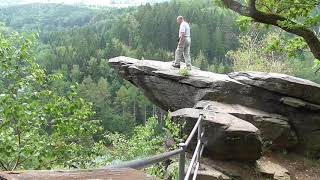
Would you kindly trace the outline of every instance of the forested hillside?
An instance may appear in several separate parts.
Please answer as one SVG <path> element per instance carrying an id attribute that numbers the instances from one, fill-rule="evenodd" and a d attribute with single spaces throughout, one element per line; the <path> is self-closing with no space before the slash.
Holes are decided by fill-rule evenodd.
<path id="1" fill-rule="evenodd" d="M 6 130 L 1 136 L 2 148 L 11 148 L 0 156 L 4 158 L 1 162 L 3 170 L 26 169 L 50 169 L 56 167 L 93 167 L 104 165 L 114 160 L 126 160 L 141 156 L 151 155 L 164 150 L 162 145 L 165 132 L 170 131 L 177 138 L 179 134 L 179 128 L 164 122 L 166 113 L 150 103 L 136 88 L 120 79 L 106 62 L 109 58 L 121 55 L 125 55 L 142 59 L 153 59 L 171 61 L 176 46 L 177 32 L 178 27 L 175 21 L 178 14 L 186 16 L 192 27 L 194 39 L 192 51 L 194 58 L 198 57 L 199 62 L 205 69 L 210 66 L 212 70 L 222 72 L 231 70 L 229 61 L 225 60 L 224 55 L 228 50 L 237 48 L 238 42 L 231 37 L 238 37 L 239 31 L 235 23 L 235 17 L 210 4 L 206 1 L 180 2 L 174 2 L 123 9 L 102 8 L 94 9 L 83 7 L 53 4 L 32 4 L 10 7 L 1 9 L 0 13 L 1 21 L 5 24 L 1 28 L 3 43 L 8 42 L 3 38 L 9 38 L 11 44 L 17 44 L 16 48 L 21 48 L 18 44 L 24 42 L 29 45 L 18 51 L 28 55 L 29 60 L 26 65 L 33 68 L 33 63 L 40 64 L 39 70 L 32 68 L 30 72 L 45 69 L 45 73 L 49 76 L 60 77 L 49 82 L 36 81 L 32 84 L 47 84 L 42 91 L 54 93 L 54 98 L 46 103 L 40 100 L 50 98 L 51 94 L 42 93 L 38 102 L 34 109 L 27 108 L 16 111 L 19 104 L 35 102 L 32 92 L 41 90 L 33 89 L 35 85 L 28 84 L 18 85 L 20 81 L 16 79 L 15 88 L 31 89 L 15 105 L 8 103 L 12 100 L 5 82 L 14 80 L 2 81 L 1 86 L 3 95 L 1 112 L 17 114 L 13 116 L 2 116 L 5 120 L 14 124 L 5 124 L 9 128 L 18 126 L 20 130 L 29 127 L 25 120 L 40 117 L 37 113 L 32 114 L 26 118 L 24 112 L 41 112 L 40 107 L 50 108 L 43 112 L 48 114 L 63 112 L 59 117 L 66 120 L 74 107 L 72 102 L 79 101 L 78 107 L 83 109 L 84 114 L 75 119 L 73 123 L 90 121 L 82 127 L 76 126 L 65 126 L 63 130 L 53 128 L 55 138 L 51 138 L 52 144 L 48 140 L 53 134 L 51 133 L 38 136 L 39 130 L 50 129 L 40 118 L 36 123 L 44 127 L 31 129 L 22 133 L 14 133 Z M 88 132 L 78 138 L 87 139 L 81 144 L 74 144 L 72 151 L 69 147 L 72 137 L 83 128 Z M 66 132 L 71 139 L 62 141 L 64 145 L 53 143 L 63 136 L 62 130 Z M 63 102 L 68 104 L 64 110 L 60 109 L 62 104 L 56 99 L 67 98 Z M 23 120 L 23 124 L 16 124 L 10 118 Z M 9 34 L 15 31 L 20 32 L 24 37 Z M 7 157 L 8 152 L 14 152 L 16 148 L 21 150 Z M 153 167 L 150 172 L 157 173 L 163 173 L 159 169 L 154 172 Z M 27 74 L 22 74 L 21 79 L 28 79 Z M 57 149 L 51 155 L 47 149 Z M 93 105 L 83 104 L 82 98 Z M 29 38 L 31 33 L 37 33 L 33 36 L 38 39 Z M 101 145 L 115 147 L 104 149 Z M 29 158 L 35 153 L 39 158 Z M 48 124 L 55 124 L 55 117 Z M 155 115 L 159 118 L 146 120 Z M 38 151 L 30 147 L 43 148 Z M 37 143 L 37 137 L 44 140 Z M 13 50 L 4 50 L 11 54 Z M 4 65 L 2 71 L 8 71 Z M 121 153 L 125 148 L 128 153 Z M 10 138 L 18 138 L 12 142 Z M 145 123 L 147 126 L 137 126 Z M 24 145 L 14 146 L 15 143 Z M 102 127 L 94 131 L 97 126 Z M 76 153 L 81 160 L 75 157 Z M 163 131 L 164 125 L 167 130 Z M 50 117 L 41 117 L 45 119 Z M 47 146 L 43 145 L 48 142 Z"/>
<path id="2" fill-rule="evenodd" d="M 44 33 L 48 31 L 58 31 L 67 28 L 77 27 L 85 25 L 89 23 L 91 19 L 95 14 L 95 12 L 89 8 L 55 4 L 28 4 L 24 5 L 14 6 L 10 7 L 1 9 L 1 18 L 2 22 L 6 22 L 6 25 L 20 32 L 24 31 L 28 31 L 39 32 Z"/>
<path id="3" fill-rule="evenodd" d="M 36 52 L 37 60 L 49 73 L 56 72 L 62 73 L 67 81 L 56 86 L 63 92 L 73 83 L 79 83 L 79 95 L 93 103 L 97 118 L 102 120 L 107 131 L 129 132 L 135 124 L 140 124 L 159 110 L 151 105 L 135 88 L 118 79 L 107 64 L 106 59 L 120 55 L 126 55 L 138 58 L 164 60 L 168 61 L 172 60 L 174 51 L 176 47 L 177 31 L 177 25 L 175 21 L 177 14 L 185 15 L 191 25 L 193 34 L 192 53 L 194 57 L 205 55 L 204 63 L 221 72 L 230 71 L 230 62 L 224 56 L 228 50 L 235 49 L 238 45 L 236 38 L 240 32 L 235 23 L 235 16 L 216 7 L 209 1 L 175 2 L 158 4 L 153 6 L 149 5 L 127 9 L 92 9 L 81 7 L 51 4 L 32 4 L 6 8 L 1 11 L 2 19 L 8 27 L 21 32 L 39 32 L 40 40 Z"/>
<path id="4" fill-rule="evenodd" d="M 4 165 L 1 169 L 49 169 L 59 167 L 91 167 L 107 160 L 125 160 L 158 152 L 163 151 L 162 143 L 166 133 L 161 127 L 169 128 L 175 139 L 179 134 L 179 128 L 163 122 L 167 113 L 150 103 L 138 89 L 119 78 L 107 62 L 109 58 L 122 55 L 128 56 L 139 59 L 151 59 L 161 61 L 172 61 L 177 44 L 178 30 L 176 19 L 177 15 L 183 15 L 190 24 L 192 36 L 192 46 L 191 51 L 193 65 L 205 70 L 221 73 L 225 73 L 233 71 L 254 70 L 269 72 L 277 72 L 290 74 L 320 82 L 319 76 L 314 75 L 314 60 L 309 52 L 304 52 L 298 47 L 292 47 L 290 52 L 276 51 L 273 47 L 277 45 L 285 45 L 283 39 L 287 39 L 292 36 L 273 28 L 267 31 L 260 25 L 253 23 L 247 28 L 248 19 L 239 17 L 236 13 L 217 6 L 212 0 L 174 0 L 152 5 L 148 4 L 137 7 L 123 8 L 109 8 L 105 7 L 95 8 L 57 4 L 31 4 L 0 8 L 0 29 L 2 41 L 1 58 L 9 61 L 9 55 L 17 54 L 13 69 L 8 69 L 10 63 L 0 69 L 0 72 L 12 73 L 18 69 L 21 76 L 14 79 L 10 76 L 3 77 L 0 83 L 0 95 L 14 93 L 8 88 L 9 82 L 14 81 L 17 93 L 19 88 L 30 89 L 35 91 L 54 92 L 46 94 L 36 101 L 36 107 L 46 106 L 48 110 L 25 109 L 21 106 L 17 114 L 25 112 L 36 111 L 40 113 L 51 113 L 50 117 L 44 116 L 40 118 L 51 118 L 57 114 L 63 119 L 68 119 L 72 110 L 76 107 L 83 111 L 75 122 L 78 126 L 68 126 L 56 134 L 57 140 L 65 135 L 64 130 L 71 133 L 69 138 L 64 139 L 62 144 L 47 146 L 37 155 L 44 160 L 34 162 L 28 162 L 28 154 L 35 153 L 33 149 L 27 149 L 26 155 L 20 157 L 27 159 L 28 165 L 21 163 L 12 164 L 16 159 L 7 159 L 9 165 Z M 30 80 L 27 74 L 22 73 L 18 62 L 19 56 L 33 59 L 24 63 L 30 73 L 41 73 L 40 79 L 36 79 L 36 74 L 33 74 L 35 89 L 29 83 L 23 83 Z M 75 144 L 72 152 L 64 151 L 57 151 L 52 154 L 46 153 L 53 147 L 68 147 L 77 133 L 83 134 L 75 141 L 79 142 L 84 139 L 85 143 Z M 0 108 L 0 125 L 5 114 L 16 120 L 14 113 L 10 111 L 17 103 L 8 108 L 8 113 Z M 33 102 L 34 94 L 26 93 L 23 100 L 19 101 L 21 104 Z M 45 131 L 52 128 L 49 121 L 48 127 L 39 120 L 38 125 Z M 6 146 L 0 146 L 0 151 L 12 145 L 9 138 L 3 141 L 0 136 L 0 142 L 9 142 Z M 112 152 L 104 153 L 102 145 L 115 147 Z M 13 103 L 15 97 L 11 95 L 2 105 Z M 77 153 L 86 160 L 76 163 L 78 159 L 72 157 Z M 65 153 L 70 153 L 65 163 L 59 159 Z M 47 99 L 52 98 L 60 99 L 55 102 L 47 101 L 43 102 L 41 98 Z M 0 154 L 0 159 L 18 149 L 12 149 L 5 154 Z M 138 148 L 129 148 L 134 146 L 149 147 L 142 150 Z M 83 152 L 77 148 L 89 145 Z M 59 114 L 64 108 L 63 103 L 67 108 L 65 113 Z M 39 147 L 44 146 L 45 142 L 40 141 Z M 124 155 L 123 149 L 128 149 L 128 154 Z M 108 159 L 113 152 L 115 159 Z M 58 162 L 50 167 L 50 161 Z M 52 80 L 46 76 L 55 76 Z M 98 156 L 88 157 L 94 153 Z M 12 130 L 6 134 L 14 134 Z M 144 139 L 141 143 L 141 133 Z M 77 128 L 84 131 L 77 132 Z M 22 85 L 19 79 L 23 79 Z M 46 165 L 40 165 L 44 161 Z M 31 132 L 35 134 L 40 132 Z"/>

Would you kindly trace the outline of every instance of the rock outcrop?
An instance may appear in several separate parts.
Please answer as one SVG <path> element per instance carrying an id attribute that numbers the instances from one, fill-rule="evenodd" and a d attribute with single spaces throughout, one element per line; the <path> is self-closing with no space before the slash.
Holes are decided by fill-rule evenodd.
<path id="1" fill-rule="evenodd" d="M 258 160 L 256 165 L 257 167 L 257 171 L 261 173 L 261 175 L 268 178 L 268 179 L 281 180 L 290 180 L 290 176 L 288 170 L 285 168 L 279 165 L 269 161 Z"/>
<path id="2" fill-rule="evenodd" d="M 232 159 L 245 160 L 255 160 L 260 158 L 261 153 L 262 143 L 259 130 L 255 126 L 248 122 L 240 119 L 227 113 L 219 112 L 208 111 L 204 111 L 199 109 L 189 108 L 185 108 L 173 112 L 173 117 L 176 118 L 182 117 L 189 123 L 186 123 L 185 132 L 189 134 L 194 126 L 201 112 L 205 117 L 203 125 L 205 128 L 205 136 L 207 141 L 206 152 L 210 157 L 217 159 L 223 159 L 228 160 Z"/>
<path id="3" fill-rule="evenodd" d="M 192 127 L 201 110 L 206 116 L 206 135 L 208 142 L 206 153 L 213 158 L 238 159 L 246 159 L 251 160 L 258 159 L 261 153 L 262 145 L 268 144 L 275 149 L 294 149 L 309 152 L 320 152 L 320 85 L 310 81 L 282 74 L 254 72 L 236 72 L 225 75 L 203 71 L 193 68 L 190 72 L 190 76 L 186 77 L 180 74 L 178 69 L 171 67 L 171 62 L 165 62 L 146 60 L 141 60 L 125 57 L 116 57 L 108 61 L 118 71 L 121 76 L 143 91 L 146 96 L 155 104 L 165 110 L 175 111 L 173 114 L 175 118 L 183 118 L 187 120 L 187 127 Z M 202 108 L 209 105 L 208 111 Z"/>
<path id="4" fill-rule="evenodd" d="M 210 101 L 199 101 L 195 106 L 195 108 L 202 109 L 209 104 L 208 112 L 221 113 L 226 113 L 248 122 L 249 122 L 259 129 L 264 142 L 266 143 L 270 143 L 271 148 L 278 149 L 284 149 L 294 147 L 298 142 L 297 138 L 294 131 L 291 128 L 289 121 L 286 117 L 276 114 L 269 113 L 259 110 L 252 108 L 247 107 L 237 104 L 228 104 L 220 102 Z"/>
<path id="5" fill-rule="evenodd" d="M 294 173 L 290 174 L 288 169 L 287 169 L 282 165 L 286 165 L 282 161 L 278 162 L 274 162 L 280 159 L 272 159 L 264 156 L 258 160 L 254 163 L 250 163 L 235 161 L 228 161 L 214 160 L 206 158 L 202 158 L 200 167 L 200 171 L 203 179 L 208 180 L 234 179 L 237 180 L 290 180 Z M 291 160 L 292 163 L 298 163 L 294 160 Z M 311 179 L 313 178 L 308 178 Z"/>

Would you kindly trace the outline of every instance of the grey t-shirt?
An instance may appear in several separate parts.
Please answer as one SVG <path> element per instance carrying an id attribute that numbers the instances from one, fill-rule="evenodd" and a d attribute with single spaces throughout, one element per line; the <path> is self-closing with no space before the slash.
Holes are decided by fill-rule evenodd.
<path id="1" fill-rule="evenodd" d="M 190 27 L 188 23 L 184 21 L 180 24 L 179 33 L 179 37 L 181 37 L 181 34 L 184 33 L 185 33 L 185 37 L 190 37 Z"/>

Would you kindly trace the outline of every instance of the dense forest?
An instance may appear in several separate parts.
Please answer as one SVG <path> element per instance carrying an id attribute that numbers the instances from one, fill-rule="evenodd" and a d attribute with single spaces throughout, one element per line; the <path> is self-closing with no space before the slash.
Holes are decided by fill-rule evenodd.
<path id="1" fill-rule="evenodd" d="M 148 117 L 152 116 L 160 110 L 149 103 L 139 91 L 117 77 L 107 63 L 107 59 L 115 56 L 124 55 L 138 58 L 162 60 L 168 61 L 172 60 L 177 38 L 177 25 L 175 21 L 177 14 L 184 14 L 189 18 L 193 31 L 193 44 L 192 53 L 197 57 L 205 56 L 202 66 L 208 66 L 220 72 L 230 71 L 230 62 L 224 56 L 228 50 L 238 47 L 238 42 L 234 40 L 238 35 L 239 31 L 235 23 L 235 16 L 216 7 L 207 5 L 208 1 L 185 3 L 175 2 L 152 5 L 147 5 L 135 8 L 123 9 L 92 9 L 71 6 L 51 4 L 33 4 L 6 8 L 2 12 L 1 16 L 7 27 L 20 32 L 38 32 L 40 37 L 36 50 L 36 61 L 50 73 L 55 72 L 63 73 L 66 82 L 59 84 L 58 89 L 63 93 L 73 83 L 79 83 L 79 95 L 85 99 L 93 103 L 97 118 L 102 120 L 106 131 L 129 133 L 134 125 L 144 123 Z"/>
<path id="2" fill-rule="evenodd" d="M 158 152 L 164 150 L 162 144 L 167 132 L 163 127 L 170 130 L 177 138 L 179 129 L 172 127 L 169 120 L 164 123 L 167 113 L 151 104 L 136 88 L 119 78 L 116 73 L 107 63 L 108 59 L 116 56 L 123 55 L 141 59 L 152 59 L 162 61 L 172 61 L 177 44 L 178 30 L 175 17 L 182 14 L 190 24 L 192 33 L 192 64 L 202 69 L 214 72 L 223 73 L 234 71 L 253 70 L 285 73 L 309 79 L 319 83 L 320 79 L 313 71 L 314 59 L 310 52 L 303 51 L 298 47 L 291 47 L 292 51 L 278 52 L 272 47 L 276 44 L 285 45 L 284 41 L 292 36 L 272 27 L 267 30 L 260 25 L 254 23 L 244 26 L 246 19 L 233 12 L 217 6 L 212 0 L 173 0 L 169 2 L 120 9 L 103 7 L 95 8 L 57 4 L 30 4 L 0 8 L 1 56 L 1 66 L 0 71 L 3 75 L 0 81 L 0 125 L 12 128 L 0 133 L 0 168 L 4 170 L 19 169 L 49 169 L 59 167 L 74 168 L 100 166 L 115 160 L 125 160 Z M 28 122 L 20 121 L 16 119 L 35 119 L 34 123 L 38 130 L 28 130 Z M 15 121 L 6 124 L 1 122 L 11 118 Z M 61 124 L 71 118 L 69 126 Z M 112 143 L 116 149 L 106 150 Z M 133 145 L 141 148 L 128 150 Z M 38 158 L 28 158 L 35 153 Z M 21 141 L 20 132 L 25 132 Z M 46 136 L 40 142 L 36 139 Z M 23 149 L 16 149 L 24 143 Z M 27 60 L 20 63 L 21 57 Z M 26 130 L 18 130 L 21 126 Z M 66 149 L 72 145 L 71 151 Z M 72 112 L 76 107 L 78 112 Z M 50 126 L 56 122 L 56 126 Z"/>

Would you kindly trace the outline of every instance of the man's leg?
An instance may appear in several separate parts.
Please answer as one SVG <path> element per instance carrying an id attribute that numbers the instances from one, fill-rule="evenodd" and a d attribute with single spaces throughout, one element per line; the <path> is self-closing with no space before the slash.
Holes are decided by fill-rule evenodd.
<path id="1" fill-rule="evenodd" d="M 173 66 L 176 67 L 180 67 L 180 62 L 183 57 L 183 53 L 184 51 L 182 50 L 184 49 L 178 46 L 175 52 L 175 59 L 173 63 Z"/>
<path id="2" fill-rule="evenodd" d="M 184 49 L 183 56 L 185 60 L 186 65 L 188 69 L 191 69 L 191 63 L 190 50 L 191 40 L 190 38 L 186 38 L 185 43 Z"/>

